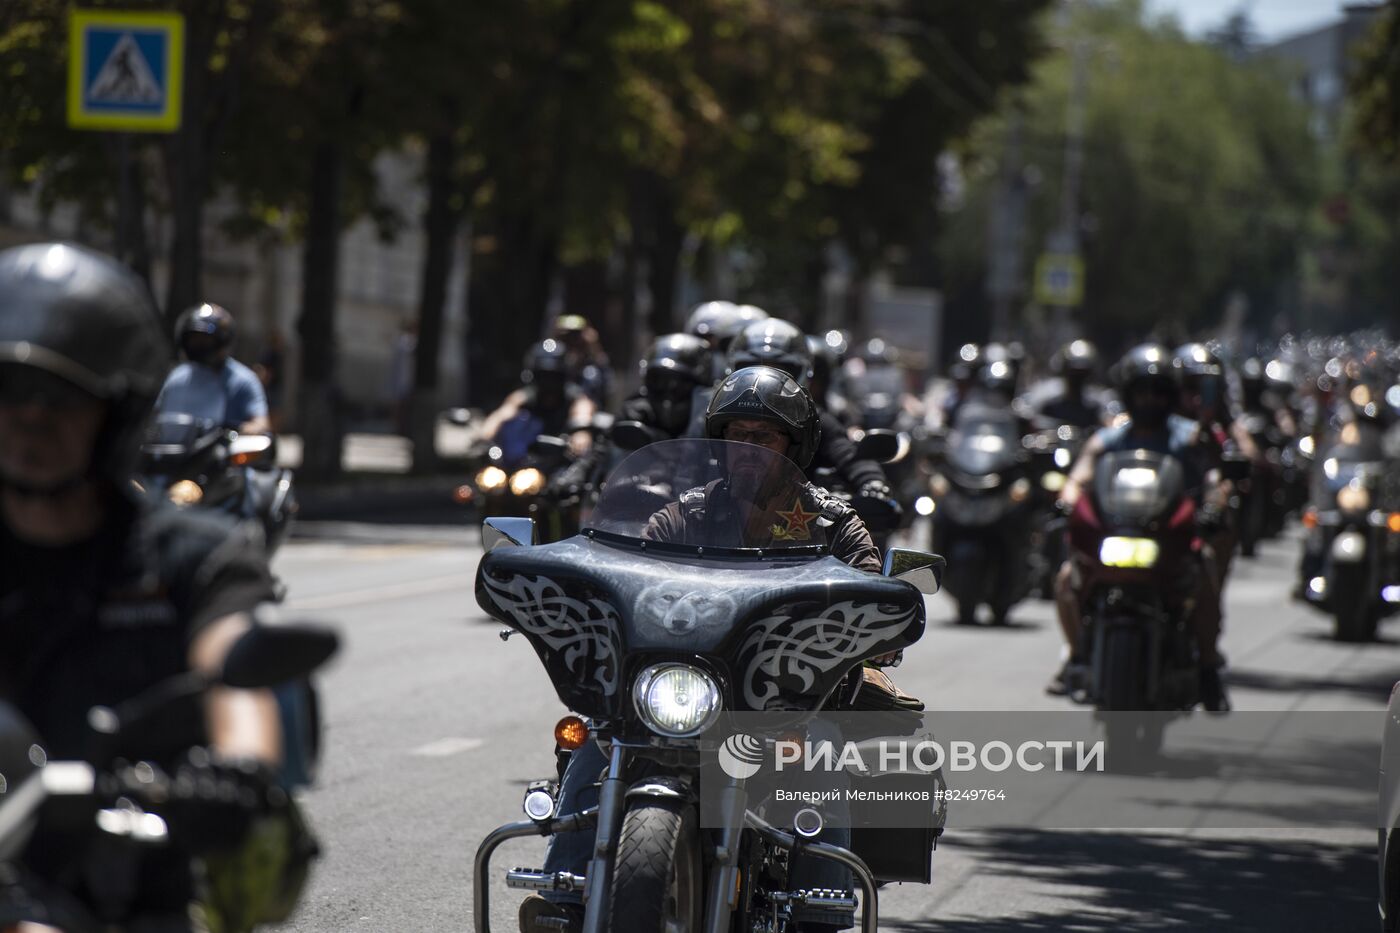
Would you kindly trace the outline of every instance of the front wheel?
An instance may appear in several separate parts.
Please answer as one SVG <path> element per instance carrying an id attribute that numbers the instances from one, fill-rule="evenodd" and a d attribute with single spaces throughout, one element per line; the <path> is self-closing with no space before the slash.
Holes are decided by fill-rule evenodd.
<path id="1" fill-rule="evenodd" d="M 617 933 L 692 933 L 701 929 L 704 884 L 695 806 L 681 801 L 642 799 L 631 802 L 625 814 L 617 850 L 607 930 Z"/>
<path id="2" fill-rule="evenodd" d="M 1377 626 L 1377 616 L 1363 581 L 1364 574 L 1336 575 L 1334 583 L 1328 587 L 1334 618 L 1334 637 L 1338 642 L 1359 643 L 1375 640 Z"/>

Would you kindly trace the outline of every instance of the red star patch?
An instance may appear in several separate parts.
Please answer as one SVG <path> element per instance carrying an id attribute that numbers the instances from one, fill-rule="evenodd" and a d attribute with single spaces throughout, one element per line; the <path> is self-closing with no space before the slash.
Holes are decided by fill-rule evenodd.
<path id="1" fill-rule="evenodd" d="M 781 537 L 791 540 L 807 540 L 811 538 L 810 523 L 821 514 L 816 511 L 809 513 L 803 510 L 800 500 L 794 502 L 793 508 L 789 511 L 776 510 L 775 514 L 785 522 L 786 526 Z"/>

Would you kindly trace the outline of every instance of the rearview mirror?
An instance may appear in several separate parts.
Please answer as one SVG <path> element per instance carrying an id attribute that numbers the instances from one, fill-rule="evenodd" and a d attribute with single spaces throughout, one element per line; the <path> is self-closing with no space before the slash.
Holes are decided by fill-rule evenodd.
<path id="1" fill-rule="evenodd" d="M 938 592 L 946 565 L 945 559 L 941 556 L 911 549 L 891 548 L 885 552 L 882 575 L 895 579 L 903 580 L 913 585 L 926 595 L 933 595 Z"/>
<path id="2" fill-rule="evenodd" d="M 229 648 L 219 680 L 225 685 L 238 688 L 251 689 L 275 686 L 304 677 L 323 665 L 338 650 L 340 638 L 335 631 L 325 627 L 306 624 L 256 624 L 250 628 Z"/>
<path id="3" fill-rule="evenodd" d="M 882 463 L 891 463 L 900 460 L 909 451 L 910 441 L 907 434 L 886 429 L 872 429 L 865 432 L 856 445 L 857 456 L 862 459 L 870 459 Z"/>
<path id="4" fill-rule="evenodd" d="M 274 437 L 267 435 L 253 434 L 251 435 L 238 435 L 231 440 L 229 446 L 229 455 L 231 462 L 235 465 L 245 465 L 266 459 L 272 452 L 274 448 Z"/>
<path id="5" fill-rule="evenodd" d="M 611 430 L 611 439 L 616 446 L 624 450 L 636 450 L 663 439 L 664 435 L 657 430 L 637 421 L 621 421 L 614 424 Z"/>
<path id="6" fill-rule="evenodd" d="M 534 519 L 526 517 L 489 517 L 484 520 L 482 526 L 482 545 L 484 551 L 489 552 L 501 547 L 530 546 L 538 542 Z"/>

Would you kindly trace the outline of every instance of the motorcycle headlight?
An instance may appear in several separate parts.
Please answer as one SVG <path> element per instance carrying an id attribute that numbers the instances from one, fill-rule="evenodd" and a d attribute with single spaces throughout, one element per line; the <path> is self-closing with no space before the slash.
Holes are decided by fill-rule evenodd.
<path id="1" fill-rule="evenodd" d="M 476 485 L 484 491 L 494 491 L 504 486 L 509 478 L 506 472 L 497 466 L 492 465 L 484 468 L 476 474 Z"/>
<path id="2" fill-rule="evenodd" d="M 517 496 L 528 496 L 537 494 L 544 487 L 545 477 L 541 471 L 532 467 L 516 471 L 510 478 L 510 488 L 512 493 Z"/>
<path id="3" fill-rule="evenodd" d="M 1370 506 L 1370 494 L 1366 488 L 1353 482 L 1338 490 L 1336 499 L 1338 507 L 1344 511 L 1363 511 Z"/>
<path id="4" fill-rule="evenodd" d="M 1143 538 L 1119 537 L 1106 537 L 1101 544 L 1099 559 L 1103 565 L 1108 567 L 1145 569 L 1154 566 L 1159 557 L 1160 547 L 1155 540 Z"/>
<path id="5" fill-rule="evenodd" d="M 1029 497 L 1031 489 L 1030 481 L 1023 477 L 1016 480 L 1011 486 L 1008 491 L 1009 497 L 1013 503 L 1022 503 Z"/>
<path id="6" fill-rule="evenodd" d="M 1041 479 L 1041 485 L 1043 489 L 1049 492 L 1056 493 L 1060 492 L 1064 487 L 1068 478 L 1064 473 L 1057 471 L 1049 471 L 1044 474 Z"/>
<path id="7" fill-rule="evenodd" d="M 721 697 L 719 687 L 707 673 L 693 666 L 677 663 L 651 665 L 639 673 L 633 687 L 633 703 L 642 721 L 654 731 L 666 736 L 679 738 L 697 735 L 711 725 L 721 712 Z"/>
<path id="8" fill-rule="evenodd" d="M 180 480 L 170 486 L 167 492 L 167 498 L 176 505 L 182 507 L 197 504 L 202 500 L 204 492 L 199 484 L 191 480 Z"/>

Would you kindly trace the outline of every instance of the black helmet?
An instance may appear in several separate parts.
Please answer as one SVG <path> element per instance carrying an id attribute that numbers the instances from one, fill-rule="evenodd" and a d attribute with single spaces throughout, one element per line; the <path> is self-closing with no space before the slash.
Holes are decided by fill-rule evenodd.
<path id="1" fill-rule="evenodd" d="M 782 370 L 804 385 L 811 379 L 813 370 L 812 352 L 803 333 L 795 326 L 785 321 L 773 318 L 752 323 L 745 327 L 733 341 L 729 350 L 728 362 L 730 372 L 752 366 L 770 366 Z"/>
<path id="2" fill-rule="evenodd" d="M 952 380 L 960 382 L 967 382 L 973 379 L 979 372 L 983 361 L 982 351 L 979 345 L 970 342 L 962 345 L 959 349 L 958 353 L 949 370 L 949 376 Z"/>
<path id="3" fill-rule="evenodd" d="M 731 301 L 720 300 L 703 302 L 691 312 L 686 325 L 686 333 L 714 341 L 719 340 L 722 334 L 731 337 L 738 329 L 738 306 Z"/>
<path id="4" fill-rule="evenodd" d="M 983 389 L 1004 395 L 1008 402 L 1014 396 L 1016 388 L 1017 378 L 1016 370 L 1012 363 L 1005 359 L 996 359 L 985 362 L 978 374 L 978 380 Z"/>
<path id="5" fill-rule="evenodd" d="M 175 337 L 177 345 L 187 358 L 193 362 L 208 365 L 221 364 L 231 351 L 235 333 L 234 318 L 227 310 L 216 304 L 204 303 L 186 309 L 180 316 L 176 324 Z"/>
<path id="6" fill-rule="evenodd" d="M 875 365 L 896 365 L 899 360 L 898 350 L 881 338 L 876 337 L 869 340 L 861 347 L 858 355 L 868 366 Z"/>
<path id="7" fill-rule="evenodd" d="M 170 365 L 170 349 L 158 314 L 143 283 L 127 269 L 104 255 L 71 244 L 47 243 L 17 247 L 0 252 L 0 364 L 26 366 L 44 370 L 107 402 L 109 411 L 94 453 L 93 472 L 120 487 L 127 482 L 135 465 L 146 421 Z"/>
<path id="8" fill-rule="evenodd" d="M 659 426 L 673 434 L 680 434 L 690 423 L 694 394 L 697 387 L 709 385 L 711 380 L 711 367 L 709 347 L 703 339 L 687 334 L 676 333 L 660 336 L 654 343 L 639 365 L 642 381 L 642 393 L 649 401 Z"/>
<path id="9" fill-rule="evenodd" d="M 1178 370 L 1179 378 L 1198 377 L 1217 377 L 1222 375 L 1224 370 L 1220 359 L 1209 347 L 1202 343 L 1197 342 L 1185 344 L 1177 348 L 1174 354 L 1173 366 Z"/>
<path id="10" fill-rule="evenodd" d="M 1099 354 L 1094 344 L 1084 339 L 1077 339 L 1062 347 L 1056 354 L 1052 361 L 1052 368 L 1055 373 L 1062 375 L 1077 373 L 1091 376 L 1099 365 Z"/>
<path id="11" fill-rule="evenodd" d="M 812 375 L 809 383 L 828 387 L 833 373 L 839 364 L 839 356 L 835 348 L 822 337 L 815 335 L 807 335 L 805 339 L 812 362 Z"/>
<path id="12" fill-rule="evenodd" d="M 708 384 L 710 375 L 709 349 L 707 344 L 699 338 L 686 333 L 674 333 L 660 336 L 654 341 L 646 356 L 640 361 L 639 372 L 644 384 L 660 373 L 669 373 L 698 385 Z"/>
<path id="13" fill-rule="evenodd" d="M 560 341 L 550 338 L 534 345 L 528 350 L 525 356 L 521 378 L 522 383 L 529 385 L 538 381 L 543 374 L 550 373 L 558 374 L 562 379 L 567 373 L 566 349 Z"/>
<path id="14" fill-rule="evenodd" d="M 1142 344 L 1129 351 L 1115 367 L 1114 376 L 1122 403 L 1134 421 L 1151 426 L 1164 424 L 1177 398 L 1178 383 L 1171 353 L 1166 347 L 1156 344 Z M 1144 387 L 1152 389 L 1152 394 L 1160 400 L 1160 404 L 1147 409 L 1140 408 L 1136 390 Z"/>
<path id="15" fill-rule="evenodd" d="M 733 421 L 750 419 L 771 421 L 781 426 L 789 435 L 792 443 L 786 455 L 804 470 L 814 458 L 820 439 L 820 424 L 817 409 L 808 393 L 787 373 L 768 366 L 755 366 L 738 370 L 726 377 L 712 396 L 705 418 L 706 437 L 721 440 L 726 425 Z"/>

